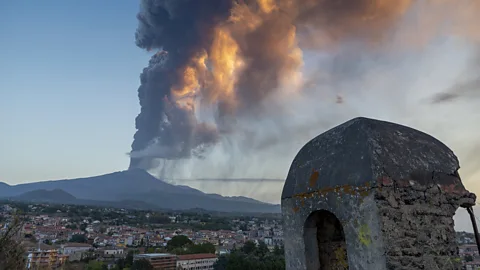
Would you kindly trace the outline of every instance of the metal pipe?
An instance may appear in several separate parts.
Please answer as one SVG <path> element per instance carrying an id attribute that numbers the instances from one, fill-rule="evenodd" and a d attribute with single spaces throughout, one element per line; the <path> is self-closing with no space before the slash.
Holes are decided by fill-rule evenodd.
<path id="1" fill-rule="evenodd" d="M 467 206 L 469 207 L 466 207 L 467 212 L 469 213 L 473 228 L 474 229 L 474 233 L 478 250 L 480 253 L 480 236 L 477 225 L 474 213 L 473 208 L 472 206 Z"/>

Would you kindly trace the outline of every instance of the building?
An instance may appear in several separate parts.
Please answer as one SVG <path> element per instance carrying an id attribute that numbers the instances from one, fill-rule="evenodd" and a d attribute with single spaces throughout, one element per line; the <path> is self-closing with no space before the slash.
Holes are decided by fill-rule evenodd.
<path id="1" fill-rule="evenodd" d="M 427 134 L 411 128 L 383 121 L 364 118 L 355 118 L 318 136 L 302 147 L 293 161 L 283 188 L 281 205 L 284 224 L 284 234 L 286 270 L 348 269 L 352 270 L 367 269 L 372 270 L 395 269 L 439 269 L 446 270 L 461 269 L 462 262 L 456 241 L 453 216 L 459 207 L 473 207 L 477 196 L 465 189 L 457 170 L 460 166 L 454 153 L 444 144 Z"/>
<path id="2" fill-rule="evenodd" d="M 105 249 L 104 252 L 103 256 L 106 257 L 120 257 L 124 255 L 124 250 L 122 249 Z"/>
<path id="3" fill-rule="evenodd" d="M 154 269 L 171 270 L 176 270 L 177 256 L 173 254 L 163 253 L 152 253 L 150 254 L 139 254 L 134 256 L 134 261 L 144 259 L 148 260 L 153 267 Z"/>
<path id="4" fill-rule="evenodd" d="M 57 250 L 39 250 L 33 251 L 28 253 L 27 260 L 27 269 L 41 269 L 45 268 L 50 269 L 54 269 L 59 267 L 64 264 L 67 259 L 68 259 L 68 255 L 58 254 Z"/>
<path id="5" fill-rule="evenodd" d="M 465 268 L 463 269 L 468 270 L 476 270 L 480 269 L 480 261 L 470 261 L 472 262 L 466 262 L 465 264 Z"/>
<path id="6" fill-rule="evenodd" d="M 83 243 L 68 243 L 61 245 L 60 250 L 61 253 L 67 255 L 80 252 L 81 253 L 88 251 L 93 248 L 93 246 L 89 244 Z"/>
<path id="7" fill-rule="evenodd" d="M 467 245 L 463 245 L 459 246 L 459 254 L 461 257 L 470 256 L 474 257 L 478 257 L 479 255 L 478 249 L 476 244 L 465 244 Z"/>
<path id="8" fill-rule="evenodd" d="M 214 270 L 213 266 L 217 260 L 217 258 L 215 254 L 191 254 L 187 255 L 181 255 L 177 256 L 177 270 L 201 270 L 199 269 L 206 270 Z"/>

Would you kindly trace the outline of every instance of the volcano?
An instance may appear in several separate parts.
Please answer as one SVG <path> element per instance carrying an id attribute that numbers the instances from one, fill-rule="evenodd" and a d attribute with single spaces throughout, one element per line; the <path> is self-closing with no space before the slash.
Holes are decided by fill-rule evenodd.
<path id="1" fill-rule="evenodd" d="M 28 201 L 29 195 L 34 191 L 41 190 L 45 191 L 60 190 L 72 195 L 72 204 L 87 204 L 92 205 L 96 201 L 100 205 L 116 205 L 127 208 L 128 205 L 122 206 L 122 202 L 141 202 L 141 208 L 149 208 L 179 210 L 202 209 L 209 211 L 251 213 L 277 213 L 281 211 L 279 205 L 270 204 L 244 197 L 227 197 L 216 194 L 208 194 L 190 187 L 170 184 L 154 177 L 144 170 L 138 169 L 132 169 L 98 176 L 82 178 L 50 181 L 44 181 L 15 185 L 10 185 L 0 182 L 0 198 L 13 198 Z M 69 203 L 63 199 L 62 203 Z"/>

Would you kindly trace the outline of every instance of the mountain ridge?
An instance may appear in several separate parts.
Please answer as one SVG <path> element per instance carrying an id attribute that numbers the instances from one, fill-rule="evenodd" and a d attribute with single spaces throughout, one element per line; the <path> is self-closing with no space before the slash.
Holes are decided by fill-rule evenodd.
<path id="1" fill-rule="evenodd" d="M 22 184 L 14 185 L 9 185 L 0 181 L 0 198 L 14 198 L 23 194 L 25 199 L 32 195 L 27 193 L 34 191 L 43 193 L 54 190 L 61 190 L 77 199 L 71 201 L 100 201 L 104 203 L 113 202 L 117 203 L 125 200 L 141 202 L 158 208 L 178 210 L 194 208 L 202 208 L 206 210 L 230 212 L 280 212 L 279 205 L 270 204 L 242 196 L 227 197 L 216 194 L 208 194 L 196 189 L 183 185 L 177 186 L 156 178 L 145 171 L 138 169 L 110 173 L 97 176 L 72 179 L 53 180 Z"/>

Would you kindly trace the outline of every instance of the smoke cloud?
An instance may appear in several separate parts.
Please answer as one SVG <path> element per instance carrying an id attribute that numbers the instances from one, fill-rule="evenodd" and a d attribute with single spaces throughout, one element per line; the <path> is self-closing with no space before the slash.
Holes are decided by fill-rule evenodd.
<path id="1" fill-rule="evenodd" d="M 217 178 L 284 178 L 292 159 L 301 146 L 318 134 L 353 117 L 360 116 L 372 117 L 405 124 L 430 133 L 447 143 L 459 156 L 463 167 L 461 172 L 468 185 L 479 172 L 475 149 L 480 149 L 475 123 L 479 123 L 480 33 L 474 28 L 480 24 L 480 2 L 473 0 L 294 0 L 143 0 L 138 18 L 139 26 L 136 35 L 137 44 L 140 48 L 158 51 L 142 73 L 139 94 L 141 111 L 136 120 L 137 131 L 132 147 L 130 166 L 148 169 L 170 179 Z M 281 185 L 271 182 L 275 187 L 262 183 L 262 187 L 251 184 L 229 188 L 222 184 L 222 195 L 246 195 L 262 199 L 277 200 Z M 197 187 L 219 193 L 217 185 L 197 180 Z M 275 196 L 265 195 L 273 191 Z"/>

